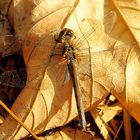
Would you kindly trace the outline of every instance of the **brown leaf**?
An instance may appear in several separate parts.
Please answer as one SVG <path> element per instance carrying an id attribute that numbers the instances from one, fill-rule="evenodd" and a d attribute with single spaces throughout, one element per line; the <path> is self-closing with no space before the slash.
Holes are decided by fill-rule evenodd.
<path id="1" fill-rule="evenodd" d="M 65 26 L 76 31 L 76 37 L 79 38 L 80 36 L 88 31 L 92 31 L 88 33 L 83 42 L 82 41 L 83 48 L 87 48 L 89 45 L 94 53 L 91 55 L 90 60 L 92 63 L 91 67 L 92 75 L 89 76 L 82 74 L 82 68 L 80 74 L 80 80 L 84 98 L 85 109 L 88 110 L 92 107 L 95 106 L 106 97 L 110 91 L 132 115 L 140 122 L 139 113 L 138 111 L 139 107 L 139 57 L 140 52 L 137 41 L 131 30 L 121 13 L 121 10 L 114 0 L 108 1 L 107 0 L 103 1 L 84 0 L 80 1 L 66 1 L 61 0 L 58 2 L 51 3 L 51 1 L 28 1 L 20 0 L 18 1 L 14 1 L 14 11 L 15 15 L 14 19 L 15 23 L 15 30 L 18 37 L 24 42 L 23 47 L 25 62 L 27 66 L 28 81 L 32 78 L 30 74 L 35 76 L 39 73 L 41 74 L 39 80 L 33 81 L 27 86 L 26 86 L 17 99 L 12 108 L 13 112 L 15 112 L 29 128 L 31 128 L 34 132 L 39 133 L 45 130 L 66 124 L 67 123 L 77 116 L 77 109 L 71 81 L 64 86 L 56 85 L 54 81 L 54 75 L 49 74 L 49 70 L 46 69 L 49 59 L 50 54 L 55 43 L 54 36 L 54 31 L 59 30 Z M 6 134 L 5 139 L 24 137 L 28 134 L 10 115 L 0 128 L 0 132 L 5 133 Z M 113 10 L 115 17 L 106 18 L 107 13 Z M 105 17 L 102 24 L 96 24 L 104 15 Z M 36 67 L 45 64 L 43 67 Z M 57 68 L 53 71 L 57 72 Z M 93 30 L 94 28 L 94 34 L 92 34 Z M 33 70 L 34 66 L 36 69 Z M 85 41 L 88 40 L 88 43 Z"/>
<path id="2" fill-rule="evenodd" d="M 99 105 L 98 109 L 102 110 L 101 111 L 101 113 L 102 119 L 105 120 L 103 121 L 107 123 L 108 122 L 113 119 L 116 115 L 120 113 L 122 110 L 121 106 L 119 104 L 115 104 L 111 106 L 103 105 Z"/>
<path id="3" fill-rule="evenodd" d="M 100 140 L 100 138 L 95 138 L 91 135 L 85 132 L 81 132 L 80 130 L 76 130 L 72 129 L 65 127 L 67 128 L 62 129 L 61 131 L 57 132 L 54 133 L 49 136 L 44 137 L 48 140 L 55 140 L 53 139 L 58 140 L 64 140 L 62 139 L 67 140 L 83 140 L 81 139 L 92 140 L 90 139 Z"/>

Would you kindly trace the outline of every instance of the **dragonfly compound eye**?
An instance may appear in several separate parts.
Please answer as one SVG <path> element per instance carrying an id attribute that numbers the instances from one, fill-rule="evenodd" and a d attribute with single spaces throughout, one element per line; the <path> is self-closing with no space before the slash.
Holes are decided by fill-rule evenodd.
<path id="1" fill-rule="evenodd" d="M 70 31 L 69 30 L 66 34 L 66 36 L 73 37 L 74 34 L 72 30 L 72 32 Z"/>

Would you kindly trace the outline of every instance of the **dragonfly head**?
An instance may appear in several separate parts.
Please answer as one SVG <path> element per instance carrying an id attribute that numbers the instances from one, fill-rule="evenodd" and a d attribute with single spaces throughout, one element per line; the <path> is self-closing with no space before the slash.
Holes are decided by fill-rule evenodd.
<path id="1" fill-rule="evenodd" d="M 74 33 L 71 29 L 65 28 L 62 30 L 61 31 L 59 34 L 58 38 L 55 40 L 59 43 L 64 43 L 71 40 L 74 36 Z"/>

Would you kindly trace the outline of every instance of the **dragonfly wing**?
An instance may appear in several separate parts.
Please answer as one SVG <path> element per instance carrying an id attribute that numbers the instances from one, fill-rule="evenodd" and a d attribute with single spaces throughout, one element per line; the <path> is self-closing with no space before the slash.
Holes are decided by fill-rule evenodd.
<path id="1" fill-rule="evenodd" d="M 105 21 L 101 21 L 94 27 L 92 23 L 91 24 L 92 21 L 89 22 L 89 20 L 84 22 L 87 22 L 89 26 L 88 30 L 86 33 L 86 29 L 81 28 L 81 31 L 83 31 L 83 36 L 76 41 L 75 44 L 75 52 L 79 62 L 78 68 L 80 69 L 79 72 L 81 83 L 81 87 L 85 92 L 88 88 L 90 91 L 91 83 L 94 82 L 99 83 L 105 87 L 109 87 L 109 89 L 115 89 L 114 85 L 115 86 L 120 90 L 119 92 L 123 92 L 121 90 L 124 88 L 125 82 L 125 71 L 127 63 L 128 56 L 131 49 L 134 46 L 139 44 L 131 42 L 129 44 L 121 43 L 119 41 L 111 39 L 109 35 L 111 35 L 113 28 L 115 24 L 115 20 L 114 19 L 112 24 L 112 20 L 107 20 L 109 17 L 114 15 L 116 15 L 111 13 L 104 18 Z M 105 27 L 109 28 L 109 25 L 111 29 L 107 29 L 109 31 L 107 32 L 103 32 L 104 27 Z"/>
<path id="2" fill-rule="evenodd" d="M 26 69 L 21 69 L 17 70 L 9 71 L 3 73 L 1 76 L 0 81 L 1 81 L 1 85 L 9 86 L 14 87 L 23 88 L 26 84 Z"/>
<path id="3" fill-rule="evenodd" d="M 58 57 L 57 56 L 53 56 L 49 64 L 47 64 L 43 63 L 42 65 L 38 65 L 27 68 L 27 72 L 26 73 L 26 69 L 18 69 L 10 71 L 5 72 L 1 75 L 0 80 L 1 85 L 4 85 L 14 87 L 23 88 L 25 86 L 29 86 L 31 88 L 38 88 L 39 85 L 44 76 L 44 74 L 46 67 L 49 75 L 52 81 L 57 85 L 61 86 L 65 84 L 70 80 L 70 76 L 67 65 L 66 60 L 67 59 L 63 59 L 62 56 Z"/>
<path id="4" fill-rule="evenodd" d="M 71 78 L 69 70 L 67 64 L 65 67 L 65 75 L 64 73 L 65 77 L 64 82 L 62 83 L 66 84 L 68 81 L 69 83 L 69 81 Z"/>
<path id="5" fill-rule="evenodd" d="M 82 26 L 83 35 L 78 39 L 73 44 L 76 49 L 75 54 L 79 56 L 85 54 L 85 47 L 87 50 L 86 49 L 88 56 L 89 57 L 84 57 L 84 59 L 77 61 L 80 61 L 79 65 L 79 71 L 81 71 L 80 73 L 86 74 L 87 77 L 90 77 L 91 75 L 91 66 L 90 50 L 88 50 L 90 47 L 87 41 L 88 41 L 94 37 L 101 31 L 101 27 L 105 26 L 109 26 L 110 28 L 108 32 L 109 33 L 111 32 L 114 26 L 116 13 L 113 11 L 112 11 L 105 17 L 106 21 L 105 23 L 103 19 L 95 26 L 97 27 L 93 27 L 91 21 L 84 20 L 80 25 Z M 69 75 L 68 69 L 66 63 L 61 63 L 61 64 L 59 63 L 63 61 L 61 60 L 58 62 L 55 61 L 56 64 L 52 64 L 48 70 L 49 70 L 51 74 L 49 75 L 53 75 L 55 78 L 55 83 L 67 83 L 65 82 L 69 81 L 70 73 Z M 86 28 L 85 23 L 89 25 L 88 31 L 84 28 Z M 61 53 L 61 48 L 59 52 L 58 50 L 58 54 Z M 86 66 L 81 68 L 80 64 L 81 65 L 82 65 Z M 100 37 L 103 38 L 103 37 L 104 36 Z M 86 48 L 89 47 L 88 49 Z M 107 20 L 108 19 L 110 20 Z M 56 53 L 57 55 L 57 52 Z"/>
<path id="6" fill-rule="evenodd" d="M 41 68 L 36 70 L 34 69 L 33 69 L 27 72 L 27 79 L 26 86 L 30 87 L 28 88 L 39 89 L 40 87 L 40 85 L 44 77 L 45 73 L 45 69 L 43 69 L 40 67 Z"/>
<path id="7" fill-rule="evenodd" d="M 105 43 L 108 43 L 109 38 L 108 40 L 109 36 L 113 30 L 114 27 L 116 22 L 117 16 L 115 12 L 113 11 L 112 11 L 110 12 L 106 15 L 99 21 L 96 23 L 92 20 L 94 19 L 86 19 L 79 23 L 79 27 L 82 35 L 77 39 L 75 40 L 74 44 L 75 48 L 80 48 L 80 49 L 84 48 L 88 48 L 88 43 L 91 43 L 92 42 L 93 47 L 96 47 L 98 43 L 99 44 L 101 45 L 102 41 L 105 45 Z"/>
<path id="8" fill-rule="evenodd" d="M 62 58 L 62 56 L 53 56 L 48 67 L 47 68 L 47 72 L 51 79 L 53 83 L 55 83 L 57 85 L 61 86 L 65 84 L 70 80 L 70 76 L 68 68 L 66 59 Z"/>
<path id="9" fill-rule="evenodd" d="M 31 88 L 38 88 L 39 85 L 44 76 L 43 72 L 44 68 L 44 65 L 37 65 L 39 66 L 30 67 L 30 71 L 28 68 L 27 70 L 23 68 L 24 69 L 18 69 L 10 71 L 5 72 L 1 75 L 0 82 L 1 80 L 1 85 L 4 85 L 14 87 L 22 88 L 26 86 L 30 87 Z"/>
<path id="10" fill-rule="evenodd" d="M 63 5 L 63 7 L 59 7 L 58 9 L 53 9 L 53 11 L 48 11 L 48 9 L 41 4 L 38 4 L 36 7 L 35 11 L 39 12 L 37 13 L 41 12 L 41 13 L 37 15 L 41 15 L 40 16 L 34 23 L 26 34 L 25 36 L 24 47 L 29 47 L 29 52 L 27 55 L 29 56 L 27 60 L 32 59 L 32 56 L 40 57 L 39 55 L 46 55 L 43 57 L 47 56 L 48 52 L 50 52 L 50 50 L 55 44 L 55 35 L 57 31 L 60 31 L 61 25 L 62 25 L 64 20 L 69 12 L 71 8 L 72 7 Z M 55 17 L 60 17 L 58 16 L 62 15 L 61 20 L 60 18 L 58 22 L 58 18 Z M 47 47 L 48 45 L 48 49 Z M 39 10 L 36 10 L 37 9 Z M 48 12 L 45 12 L 46 11 Z M 43 54 L 42 53 L 43 51 Z"/>
<path id="11" fill-rule="evenodd" d="M 103 56 L 99 52 L 97 57 L 97 55 L 94 55 L 98 53 L 95 52 L 111 49 L 109 48 L 113 49 L 113 47 L 112 47 L 115 42 L 114 40 L 112 41 L 109 36 L 111 33 L 115 25 L 116 19 L 117 17 L 115 12 L 113 10 L 106 15 L 96 24 L 95 25 L 91 19 L 84 20 L 80 23 L 81 33 L 82 31 L 82 36 L 75 41 L 74 44 L 76 57 L 78 58 L 79 70 L 82 78 L 80 79 L 88 79 L 90 83 L 91 81 L 93 76 L 96 77 L 98 77 L 98 73 L 101 77 L 101 75 L 105 75 L 106 71 L 106 70 L 103 71 L 104 65 Z M 106 32 L 103 30 L 106 29 Z M 96 74 L 96 70 L 98 71 Z"/>
<path id="12" fill-rule="evenodd" d="M 88 50 L 82 52 L 82 50 L 80 51 L 83 56 L 78 59 L 82 58 L 78 66 L 80 70 L 81 68 L 80 75 L 88 75 L 89 78 L 87 78 L 101 84 L 105 86 L 103 87 L 109 87 L 109 89 L 115 89 L 114 84 L 117 88 L 117 90 L 121 90 L 119 92 L 125 87 L 123 87 L 125 84 L 125 79 L 126 67 L 128 64 L 128 58 L 132 48 L 137 48 L 134 46 L 138 46 L 138 43 L 133 42 L 129 43 L 122 43 L 116 44 L 108 49 L 103 50 L 91 49 L 90 53 L 83 54 Z M 83 79 L 84 81 L 84 78 Z"/>
<path id="13" fill-rule="evenodd" d="M 113 10 L 106 15 L 97 23 L 95 25 L 95 22 L 91 19 L 86 19 L 82 21 L 79 25 L 80 30 L 82 34 L 80 38 L 76 39 L 74 43 L 75 53 L 78 60 L 78 63 L 79 75 L 81 75 L 81 79 L 84 81 L 85 80 L 89 80 L 90 84 L 93 79 L 92 78 L 93 76 L 98 77 L 98 75 L 105 75 L 106 71 L 106 69 L 103 73 L 104 63 L 104 56 L 100 55 L 100 53 L 98 53 L 98 57 L 96 54 L 94 57 L 94 52 L 102 50 L 110 49 L 115 42 L 114 40 L 112 41 L 109 36 L 112 32 L 115 25 L 117 16 L 115 12 Z M 96 70 L 98 71 L 96 74 Z M 94 68 L 95 66 L 95 70 Z"/>

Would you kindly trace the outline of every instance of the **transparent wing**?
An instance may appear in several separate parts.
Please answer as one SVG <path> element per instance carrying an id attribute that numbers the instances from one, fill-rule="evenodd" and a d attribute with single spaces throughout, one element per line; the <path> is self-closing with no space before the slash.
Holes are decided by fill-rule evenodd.
<path id="1" fill-rule="evenodd" d="M 51 17 L 57 15 L 58 12 L 63 13 L 62 21 L 63 23 L 63 21 L 69 12 L 69 11 L 71 7 L 69 6 L 64 6 L 60 8 L 50 12 L 51 13 L 44 14 L 44 16 L 40 17 L 31 27 L 26 35 L 25 35 L 26 37 L 24 41 L 24 45 L 25 47 L 29 46 L 33 46 L 30 54 L 30 58 L 33 54 L 33 53 L 38 46 L 42 46 L 41 43 L 42 42 L 47 39 L 47 38 L 50 34 L 54 34 L 55 31 L 59 29 L 62 23 L 56 24 L 55 19 L 54 17 L 54 20 L 50 26 L 55 30 L 51 31 L 47 31 L 47 34 L 46 32 L 47 26 L 44 24 L 40 24 L 45 26 L 41 26 L 42 35 L 37 39 L 35 41 L 32 37 L 32 33 L 35 32 L 36 27 L 38 27 L 41 22 L 47 23 L 48 18 L 46 17 Z M 47 65 L 44 63 L 40 66 L 36 66 L 32 68 L 31 69 L 29 78 L 26 82 L 21 79 L 18 74 L 19 73 L 23 74 L 26 70 L 27 69 L 20 69 L 6 72 L 2 74 L 1 79 L 1 84 L 4 85 L 15 87 L 20 87 L 20 88 L 26 85 L 26 86 L 32 83 L 33 85 L 37 85 L 39 80 L 43 78 L 43 75 L 39 68 L 41 68 Z M 4 46 L 0 48 L 0 52 L 4 53 L 1 55 L 4 57 L 10 55 L 11 55 L 18 50 L 20 49 L 15 47 L 15 36 L 13 35 L 9 35 L 11 36 L 2 36 L 2 40 L 4 37 L 4 43 L 8 43 L 9 44 L 1 45 Z M 61 66 L 60 71 L 62 71 L 63 67 L 66 71 L 67 67 Z M 39 5 L 36 8 L 42 9 L 43 7 Z M 12 43 L 9 43 L 8 42 L 7 39 L 10 39 Z M 28 77 L 25 75 L 23 75 L 23 77 Z M 43 48 L 39 48 L 43 50 L 45 49 Z M 54 25 L 51 25 L 53 24 L 54 22 Z M 51 67 L 48 68 L 51 69 Z M 54 37 L 53 40 L 54 42 Z M 67 80 L 67 75 L 66 77 Z M 66 79 L 60 78 L 63 79 L 65 81 L 64 79 Z M 18 44 L 17 46 L 19 46 Z M 12 79 L 14 80 L 11 80 Z"/>
<path id="2" fill-rule="evenodd" d="M 106 61 L 105 63 L 106 60 L 108 63 L 108 68 L 110 64 L 109 63 L 110 61 L 110 63 L 114 61 L 118 61 L 118 62 L 120 66 L 122 65 L 126 65 L 126 63 L 123 63 L 127 61 L 125 60 L 123 60 L 127 58 L 128 53 L 132 47 L 139 45 L 136 43 L 131 43 L 127 44 L 123 43 L 119 45 L 115 45 L 115 43 L 112 47 L 108 48 L 91 48 L 90 51 L 87 49 L 83 49 L 79 50 L 76 52 L 78 57 L 77 58 L 79 62 L 78 61 L 79 66 L 82 66 L 82 64 L 84 68 L 80 68 L 83 69 L 90 69 L 86 67 L 88 66 L 99 65 L 99 67 L 103 67 L 103 62 L 104 64 L 105 66 L 106 64 L 105 65 Z M 124 59 L 120 58 L 123 57 L 124 57 Z M 89 64 L 90 62 L 92 64 Z M 87 62 L 88 64 L 86 64 Z"/>
<path id="3" fill-rule="evenodd" d="M 27 71 L 27 70 L 23 68 L 24 69 L 17 69 L 10 71 L 4 72 L 0 77 L 0 84 L 2 85 L 14 87 L 22 88 L 26 86 L 31 87 L 29 88 L 34 88 L 34 89 L 39 87 L 41 81 L 44 77 L 44 73 L 46 70 L 46 66 L 47 68 L 47 73 L 51 80 L 53 84 L 61 86 L 65 84 L 70 80 L 70 76 L 69 71 L 67 65 L 66 59 L 63 59 L 63 57 L 56 57 L 58 56 L 54 57 L 53 58 L 47 66 L 45 63 L 41 65 L 37 65 L 29 68 L 30 70 Z"/>
<path id="4" fill-rule="evenodd" d="M 57 85 L 61 86 L 67 83 L 70 79 L 70 75 L 69 70 L 67 65 L 67 61 L 64 57 L 63 59 L 63 56 L 53 56 L 48 67 L 47 68 L 47 72 L 52 81 L 55 85 Z"/>
<path id="5" fill-rule="evenodd" d="M 84 69 L 86 74 L 90 73 L 90 71 L 89 67 L 91 67 L 90 57 L 89 52 L 87 54 L 87 50 L 89 50 L 89 48 L 86 48 L 85 47 L 87 44 L 88 43 L 84 40 L 96 37 L 96 35 L 101 29 L 101 25 L 102 27 L 104 23 L 104 26 L 110 26 L 109 33 L 110 33 L 113 28 L 114 23 L 115 22 L 111 20 L 114 20 L 116 17 L 115 12 L 112 11 L 94 27 L 95 29 L 93 30 L 93 28 L 90 24 L 90 28 L 88 28 L 88 32 L 87 32 L 78 39 L 76 41 L 74 45 L 75 45 L 74 47 L 76 48 L 75 53 L 76 53 L 81 56 L 86 55 L 87 55 L 86 60 L 84 57 L 84 61 L 82 60 L 80 64 L 82 65 L 82 63 L 86 64 L 87 65 L 88 63 L 88 69 L 87 66 L 82 68 Z M 59 45 L 59 47 L 56 47 L 54 51 L 53 49 L 53 56 L 52 56 L 50 64 L 47 69 L 49 75 L 54 83 L 58 85 L 62 85 L 66 83 L 70 80 L 70 76 L 66 60 L 65 61 L 62 55 L 63 46 Z M 85 24 L 83 23 L 81 23 L 81 26 L 85 26 Z M 102 21 L 105 19 L 106 19 L 106 22 Z M 110 19 L 108 23 L 108 18 Z M 95 32 L 94 32 L 96 29 L 96 33 Z M 46 37 L 42 38 L 45 39 Z M 41 41 L 43 41 L 42 39 Z M 86 53 L 85 51 L 86 49 Z"/>
<path id="6" fill-rule="evenodd" d="M 60 31 L 61 24 L 62 24 L 65 18 L 69 12 L 71 7 L 67 6 L 65 6 L 54 10 L 49 13 L 44 13 L 42 17 L 39 17 L 39 19 L 35 21 L 35 22 L 31 27 L 27 33 L 26 32 L 24 43 L 24 47 L 29 47 L 30 52 L 28 60 L 29 59 L 34 55 L 35 52 L 36 57 L 40 57 L 38 53 L 42 51 L 48 50 L 48 53 L 51 48 L 47 48 L 47 46 L 51 46 L 52 44 L 52 48 L 54 46 L 55 38 L 54 33 L 55 35 L 56 31 Z M 57 18 L 61 13 L 62 17 L 61 16 L 60 20 L 58 24 L 58 18 Z M 39 12 L 41 8 L 45 8 L 39 5 L 35 8 L 39 8 Z M 51 22 L 47 22 L 51 20 L 53 21 Z M 32 49 L 31 51 L 30 49 L 31 47 Z M 45 23 L 47 24 L 44 24 Z"/>
<path id="7" fill-rule="evenodd" d="M 102 19 L 97 25 L 93 26 L 91 21 L 83 21 L 87 23 L 88 23 L 89 26 L 88 31 L 82 30 L 83 31 L 83 35 L 75 41 L 74 45 L 75 49 L 75 51 L 78 63 L 79 74 L 82 75 L 82 76 L 84 80 L 87 76 L 89 80 L 89 77 L 93 76 L 98 79 L 101 79 L 101 77 L 105 77 L 109 75 L 112 77 L 116 70 L 121 68 L 124 70 L 126 63 L 126 59 L 128 52 L 130 48 L 129 47 L 127 48 L 125 44 L 120 45 L 118 46 L 111 42 L 111 44 L 108 36 L 111 32 L 114 26 L 116 13 L 115 12 L 111 12 Z M 67 66 L 66 59 L 64 63 L 64 60 L 62 54 L 62 48 L 57 48 L 53 53 L 58 55 L 56 55 L 52 56 L 50 64 L 47 69 L 48 70 L 48 74 L 51 78 L 53 82 L 61 85 L 62 83 L 66 84 L 65 83 L 70 80 L 70 75 Z M 106 36 L 106 34 L 101 34 L 102 26 L 103 27 L 105 26 L 110 27 L 107 31 L 108 31 Z M 36 79 L 35 77 L 42 77 L 37 73 L 34 78 L 32 79 Z M 100 48 L 101 44 L 100 44 L 103 39 L 103 44 L 104 46 Z M 132 46 L 137 44 L 130 43 L 129 45 Z M 81 23 L 81 27 L 82 26 L 86 25 L 83 23 Z M 90 46 L 89 41 L 91 41 L 91 45 Z M 121 53 L 125 51 L 127 53 Z M 113 63 L 115 65 L 110 65 Z M 99 34 L 100 34 L 102 35 L 100 37 Z M 60 56 L 61 57 L 57 57 L 55 56 Z M 109 19 L 114 19 L 112 20 Z"/>
<path id="8" fill-rule="evenodd" d="M 110 91 L 112 89 L 114 89 L 114 84 L 117 88 L 117 91 L 119 88 L 120 92 L 121 92 L 125 85 L 126 73 L 126 68 L 128 64 L 134 61 L 132 59 L 129 63 L 128 61 L 128 58 L 131 51 L 133 47 L 138 46 L 138 44 L 133 42 L 128 44 L 123 43 L 119 45 L 115 44 L 117 45 L 112 46 L 112 48 L 102 50 L 92 49 L 91 48 L 90 54 L 87 50 L 87 54 L 85 50 L 83 51 L 84 52 L 80 51 L 77 53 L 82 54 L 81 57 L 78 58 L 79 62 L 78 64 L 79 74 L 79 78 L 81 81 L 81 87 L 86 90 L 89 89 L 90 91 L 90 83 L 94 81 L 94 82 L 99 83 L 105 87 L 110 87 Z M 87 87 L 86 85 L 86 81 L 88 82 Z"/>
<path id="9" fill-rule="evenodd" d="M 26 73 L 26 69 L 21 69 L 17 70 L 9 71 L 3 73 L 0 77 L 0 81 L 1 85 L 9 86 L 14 87 L 23 88 L 26 84 L 26 77 L 27 77 Z"/>
<path id="10" fill-rule="evenodd" d="M 35 11 L 39 12 L 35 15 L 39 15 L 38 18 L 34 24 L 33 22 L 30 26 L 31 27 L 28 31 L 28 32 L 23 32 L 23 34 L 25 33 L 25 38 L 21 40 L 23 41 L 21 42 L 19 41 L 16 36 L 11 34 L 12 35 L 5 35 L 0 37 L 0 53 L 2 53 L 2 57 L 5 57 L 13 54 L 19 50 L 22 49 L 20 43 L 24 44 L 24 47 L 28 47 L 32 48 L 30 56 L 31 56 L 37 47 L 40 46 L 41 42 L 43 42 L 50 34 L 54 34 L 56 30 L 60 29 L 61 24 L 69 12 L 69 11 L 71 7 L 66 5 L 57 9 L 54 10 L 49 13 L 43 13 L 43 10 L 41 10 L 46 8 L 41 4 L 43 2 L 39 3 L 38 3 L 36 7 L 35 6 L 34 11 Z M 55 19 L 58 19 L 53 17 L 57 17 L 57 13 L 63 13 L 63 15 L 60 22 L 59 21 L 59 25 L 56 21 L 55 23 Z M 54 22 L 51 22 L 51 25 L 43 24 L 42 23 L 42 22 L 47 23 L 48 17 L 54 19 Z M 47 31 L 49 25 L 49 27 L 54 27 L 53 30 L 49 31 Z M 38 32 L 36 36 L 33 36 L 35 32 Z M 38 28 L 41 24 L 41 26 L 38 30 Z M 28 23 L 27 26 L 29 26 L 30 25 Z M 37 37 L 38 35 L 40 37 Z M 41 15 L 40 13 L 41 11 Z M 42 49 L 41 47 L 40 49 Z"/>
<path id="11" fill-rule="evenodd" d="M 77 59 L 78 67 L 78 72 L 80 76 L 81 74 L 81 78 L 84 82 L 86 76 L 86 79 L 90 79 L 93 75 L 95 80 L 96 79 L 103 79 L 107 77 L 110 77 L 112 81 L 112 78 L 117 76 L 118 73 L 124 73 L 127 62 L 127 58 L 132 47 L 134 47 L 138 44 L 134 43 L 128 43 L 130 44 L 125 44 L 117 45 L 109 49 L 102 50 L 92 49 L 91 49 L 89 53 L 88 49 L 83 49 L 79 50 L 76 52 L 78 57 Z M 29 84 L 35 87 L 37 86 L 44 75 L 43 74 L 42 69 L 47 66 L 47 73 L 52 81 L 55 85 L 61 85 L 61 86 L 65 84 L 70 80 L 70 76 L 67 64 L 66 59 L 63 58 L 63 56 L 53 56 L 48 66 L 46 64 L 32 67 L 30 73 L 28 73 L 28 80 L 27 78 L 27 74 L 26 69 L 19 69 L 5 72 L 1 75 L 0 80 L 1 85 L 11 86 L 14 87 L 23 88 L 24 86 L 28 86 Z"/>
<path id="12" fill-rule="evenodd" d="M 90 49 L 91 49 L 88 41 L 95 39 L 96 42 L 94 43 L 97 43 L 97 39 L 94 38 L 101 38 L 99 39 L 105 38 L 106 40 L 106 42 L 104 43 L 109 43 L 109 37 L 106 36 L 108 35 L 102 34 L 101 33 L 102 29 L 103 31 L 103 27 L 111 27 L 106 31 L 108 31 L 107 34 L 110 34 L 114 26 L 116 19 L 116 13 L 113 11 L 111 11 L 99 22 L 94 26 L 92 25 L 92 21 L 85 20 L 82 22 L 81 22 L 79 27 L 80 27 L 82 32 L 82 36 L 74 41 L 74 43 L 73 45 L 75 49 L 75 53 L 78 59 L 79 63 L 79 72 L 81 69 L 83 74 L 90 75 L 91 73 L 91 58 L 90 58 L 92 54 L 91 55 Z M 59 74 L 57 72 L 57 75 L 64 75 L 63 76 L 64 77 L 68 77 L 69 76 L 64 76 L 69 72 L 64 72 L 69 70 L 64 70 L 67 68 L 64 66 L 59 68 Z M 59 46 L 60 47 L 56 47 L 53 53 L 54 54 L 58 55 L 62 55 L 62 52 L 63 48 Z M 61 76 L 58 76 L 57 81 L 59 81 L 58 77 L 63 77 Z M 99 37 L 98 35 L 100 32 L 101 36 Z M 57 65 L 58 68 L 61 65 Z M 87 28 L 86 30 L 83 28 Z M 98 44 L 94 44 L 92 45 L 96 45 Z M 104 44 L 107 45 L 109 45 L 108 44 Z M 88 28 L 87 26 L 88 24 Z M 65 78 L 61 78 L 63 79 Z M 62 81 L 61 79 L 60 81 Z M 55 71 L 55 68 L 54 69 Z"/>
<path id="13" fill-rule="evenodd" d="M 87 48 L 84 46 L 87 46 L 88 42 L 92 41 L 93 46 L 95 42 L 96 46 L 98 41 L 101 43 L 101 41 L 105 41 L 104 40 L 108 41 L 109 36 L 111 33 L 114 27 L 116 22 L 117 16 L 115 12 L 116 11 L 111 11 L 103 17 L 99 22 L 95 23 L 94 22 L 92 19 L 87 19 L 83 20 L 80 24 L 79 22 L 79 27 L 82 34 L 80 38 L 79 36 L 78 40 L 77 38 L 73 45 L 76 48 Z"/>
<path id="14" fill-rule="evenodd" d="M 74 38 L 73 43 L 74 49 L 78 52 L 80 50 L 88 50 L 94 46 L 95 47 L 103 44 L 105 46 L 111 43 L 109 35 L 110 35 L 115 25 L 115 24 L 117 17 L 116 13 L 113 10 L 106 15 L 98 22 L 95 24 L 92 19 L 85 19 L 81 22 L 79 24 L 79 29 L 82 35 L 78 38 Z M 54 53 L 58 54 L 62 54 L 62 47 L 58 48 L 58 46 L 55 51 L 54 49 Z M 75 33 L 75 37 L 77 35 L 79 31 L 76 31 Z M 92 46 L 89 45 L 91 44 Z M 105 30 L 107 31 L 104 31 Z"/>
<path id="15" fill-rule="evenodd" d="M 14 87 L 22 88 L 26 86 L 29 86 L 29 84 L 31 88 L 37 88 L 40 82 L 40 80 L 42 80 L 44 75 L 43 70 L 45 69 L 46 65 L 47 64 L 42 64 L 44 65 L 38 65 L 31 67 L 30 66 L 30 70 L 24 69 L 26 68 L 17 69 L 9 71 L 4 72 L 0 77 L 0 84 L 2 85 Z"/>

